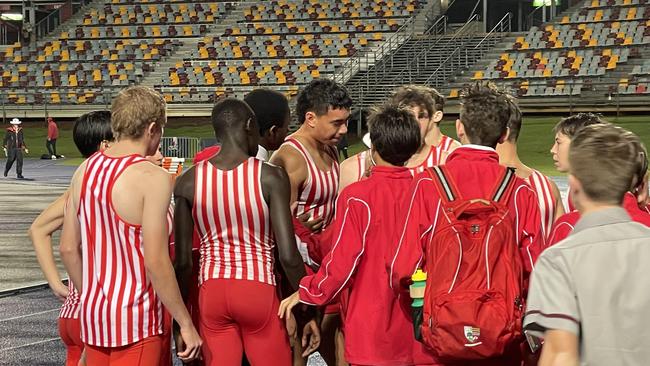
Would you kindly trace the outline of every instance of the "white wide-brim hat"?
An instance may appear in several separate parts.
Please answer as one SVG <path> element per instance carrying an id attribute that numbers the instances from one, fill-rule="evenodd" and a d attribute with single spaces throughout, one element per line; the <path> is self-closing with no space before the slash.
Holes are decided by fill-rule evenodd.
<path id="1" fill-rule="evenodd" d="M 14 125 L 18 125 L 22 123 L 18 118 L 13 118 L 10 122 L 10 124 Z"/>
<path id="2" fill-rule="evenodd" d="M 371 142 L 370 135 L 371 134 L 367 133 L 363 136 L 362 140 L 363 144 L 368 148 L 371 148 Z"/>

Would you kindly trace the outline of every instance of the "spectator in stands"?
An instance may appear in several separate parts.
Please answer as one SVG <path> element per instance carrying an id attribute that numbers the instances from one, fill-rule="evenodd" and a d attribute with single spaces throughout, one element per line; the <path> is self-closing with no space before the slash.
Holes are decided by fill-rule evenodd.
<path id="1" fill-rule="evenodd" d="M 48 152 L 52 159 L 57 159 L 58 155 L 56 153 L 56 142 L 58 138 L 59 134 L 58 126 L 52 117 L 49 117 L 47 121 L 48 121 L 48 131 L 46 145 Z"/>
<path id="2" fill-rule="evenodd" d="M 646 365 L 650 354 L 650 338 L 646 336 L 648 332 L 647 310 L 650 306 L 647 269 L 650 258 L 650 229 L 632 221 L 621 205 L 634 177 L 637 151 L 625 136 L 626 130 L 612 125 L 595 125 L 582 128 L 573 138 L 569 151 L 570 174 L 569 179 L 570 191 L 577 208 L 582 215 L 572 235 L 560 243 L 545 250 L 537 261 L 531 282 L 524 328 L 531 334 L 545 338 L 539 365 Z"/>
<path id="3" fill-rule="evenodd" d="M 11 126 L 6 131 L 3 143 L 4 152 L 7 157 L 7 160 L 4 172 L 4 177 L 6 177 L 11 169 L 14 162 L 16 162 L 16 171 L 18 179 L 24 179 L 22 174 L 23 162 L 23 149 L 26 153 L 30 153 L 24 141 L 24 136 L 22 127 L 20 126 L 22 122 L 17 118 L 13 118 L 10 122 Z"/>
<path id="4" fill-rule="evenodd" d="M 593 124 L 606 123 L 599 115 L 592 113 L 580 113 L 563 119 L 554 127 L 555 137 L 554 144 L 550 150 L 553 158 L 556 169 L 560 172 L 565 173 L 569 171 L 569 149 L 573 136 L 577 134 L 580 129 Z M 573 212 L 575 208 L 571 199 L 568 190 L 565 200 L 565 212 Z"/>
<path id="5" fill-rule="evenodd" d="M 270 89 L 255 89 L 245 96 L 244 101 L 249 105 L 256 115 L 258 123 L 260 136 L 257 158 L 266 162 L 270 157 L 269 152 L 277 150 L 284 141 L 288 132 L 290 120 L 290 109 L 287 98 L 281 93 Z"/>

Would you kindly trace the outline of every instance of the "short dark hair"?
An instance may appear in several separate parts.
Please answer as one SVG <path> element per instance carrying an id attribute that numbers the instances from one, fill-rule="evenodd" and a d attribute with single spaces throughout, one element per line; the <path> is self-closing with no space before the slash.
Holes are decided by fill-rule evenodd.
<path id="1" fill-rule="evenodd" d="M 297 98 L 296 112 L 299 123 L 304 123 L 306 112 L 312 112 L 319 116 L 326 114 L 330 107 L 334 109 L 343 109 L 350 110 L 353 102 L 345 87 L 329 79 L 324 79 L 318 78 L 313 80 L 302 89 Z"/>
<path id="2" fill-rule="evenodd" d="M 585 193 L 589 198 L 597 202 L 620 205 L 623 200 L 624 194 L 629 191 L 636 175 L 638 150 L 634 143 L 630 143 L 632 138 L 639 139 L 630 132 L 620 127 L 609 124 L 593 124 L 580 129 L 572 139 L 569 151 L 570 172 L 580 182 Z"/>
<path id="3" fill-rule="evenodd" d="M 402 86 L 396 89 L 394 93 L 390 98 L 388 102 L 393 104 L 407 106 L 418 106 L 419 108 L 427 110 L 430 119 L 432 117 L 435 111 L 435 102 L 433 98 L 433 95 L 428 88 L 416 85 L 405 85 L 407 86 Z"/>
<path id="4" fill-rule="evenodd" d="M 507 126 L 509 129 L 509 133 L 508 140 L 515 143 L 518 139 L 520 134 L 522 123 L 522 113 L 517 103 L 517 99 L 509 95 L 507 96 L 508 103 L 510 108 L 508 121 Z"/>
<path id="5" fill-rule="evenodd" d="M 114 137 L 111 127 L 111 111 L 94 111 L 82 115 L 74 122 L 73 131 L 73 140 L 80 153 L 85 159 L 97 152 L 102 141 L 113 141 Z"/>
<path id="6" fill-rule="evenodd" d="M 270 89 L 260 88 L 252 91 L 245 96 L 244 100 L 251 108 L 254 112 L 256 116 L 260 134 L 261 137 L 274 126 L 281 127 L 284 122 L 290 117 L 290 110 L 288 101 L 284 94 Z"/>
<path id="7" fill-rule="evenodd" d="M 470 143 L 491 147 L 495 147 L 500 139 L 506 131 L 510 114 L 510 105 L 506 94 L 498 89 L 495 84 L 488 82 L 477 82 L 465 88 L 461 93 L 460 120 L 465 128 L 465 132 Z"/>
<path id="8" fill-rule="evenodd" d="M 214 131 L 217 136 L 231 132 L 235 132 L 234 129 L 246 123 L 250 119 L 255 120 L 255 114 L 248 104 L 241 100 L 233 98 L 225 98 L 220 100 L 214 105 L 211 118 Z"/>
<path id="9" fill-rule="evenodd" d="M 554 128 L 554 133 L 561 133 L 567 136 L 572 139 L 582 128 L 595 124 L 608 123 L 607 121 L 603 119 L 601 115 L 589 112 L 587 113 L 580 113 L 564 118 L 558 122 Z"/>
<path id="10" fill-rule="evenodd" d="M 387 104 L 371 112 L 368 122 L 370 135 L 373 147 L 382 158 L 393 165 L 400 166 L 404 165 L 409 159 L 418 149 L 421 145 L 421 140 L 419 124 L 411 111 L 403 107 L 393 104 Z"/>

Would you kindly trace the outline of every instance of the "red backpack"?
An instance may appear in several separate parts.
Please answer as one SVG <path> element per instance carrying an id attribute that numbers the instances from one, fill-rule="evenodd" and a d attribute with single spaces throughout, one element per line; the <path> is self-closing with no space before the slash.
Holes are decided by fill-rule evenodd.
<path id="1" fill-rule="evenodd" d="M 515 342 L 520 342 L 523 311 L 523 268 L 516 238 L 516 229 L 508 211 L 507 203 L 513 191 L 515 174 L 513 168 L 505 168 L 489 200 L 479 199 L 464 200 L 443 165 L 428 170 L 442 200 L 442 212 L 425 252 L 426 259 L 425 270 L 428 275 L 424 296 L 423 319 L 421 327 L 422 341 L 431 348 L 439 359 L 445 361 L 478 360 L 502 355 Z"/>

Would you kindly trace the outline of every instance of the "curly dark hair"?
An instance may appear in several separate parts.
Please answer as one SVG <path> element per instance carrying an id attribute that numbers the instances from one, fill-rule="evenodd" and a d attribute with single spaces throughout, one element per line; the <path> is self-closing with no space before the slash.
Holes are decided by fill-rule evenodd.
<path id="1" fill-rule="evenodd" d="M 312 112 L 319 116 L 326 114 L 330 107 L 334 109 L 343 109 L 350 110 L 353 102 L 346 88 L 332 80 L 318 78 L 313 80 L 302 89 L 297 98 L 296 112 L 299 123 L 304 123 L 306 112 Z"/>
<path id="2" fill-rule="evenodd" d="M 468 139 L 471 143 L 491 147 L 495 147 L 507 129 L 511 111 L 511 104 L 506 93 L 499 90 L 493 82 L 477 82 L 464 88 L 461 94 L 460 120 L 464 127 Z"/>

